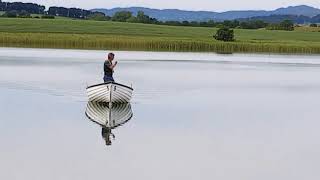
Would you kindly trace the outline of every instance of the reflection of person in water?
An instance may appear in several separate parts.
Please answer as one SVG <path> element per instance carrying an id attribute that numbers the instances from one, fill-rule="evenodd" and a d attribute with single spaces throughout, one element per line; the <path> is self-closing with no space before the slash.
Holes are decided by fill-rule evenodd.
<path id="1" fill-rule="evenodd" d="M 111 128 L 107 127 L 102 127 L 102 136 L 105 141 L 107 146 L 113 145 L 112 144 L 112 142 L 110 138 L 112 135 L 113 139 L 115 139 L 115 135 L 111 132 Z"/>

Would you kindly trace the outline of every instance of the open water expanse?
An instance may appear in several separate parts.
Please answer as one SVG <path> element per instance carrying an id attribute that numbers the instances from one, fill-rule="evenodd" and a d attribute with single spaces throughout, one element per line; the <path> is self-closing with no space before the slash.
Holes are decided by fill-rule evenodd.
<path id="1" fill-rule="evenodd" d="M 0 48 L 0 180 L 87 180 L 102 179 L 125 180 L 311 180 L 320 180 L 320 56 L 236 54 L 230 55 L 220 55 L 212 53 L 116 52 L 116 59 L 119 63 L 114 76 L 116 81 L 134 87 L 134 94 L 131 104 L 133 116 L 129 121 L 112 131 L 115 136 L 111 146 L 106 146 L 101 126 L 89 120 L 85 114 L 87 105 L 86 86 L 102 82 L 103 64 L 107 51 L 30 49 Z"/>

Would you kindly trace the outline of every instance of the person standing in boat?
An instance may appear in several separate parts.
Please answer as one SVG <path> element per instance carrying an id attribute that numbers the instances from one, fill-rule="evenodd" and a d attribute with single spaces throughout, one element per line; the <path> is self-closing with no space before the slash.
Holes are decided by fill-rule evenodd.
<path id="1" fill-rule="evenodd" d="M 104 82 L 114 82 L 114 81 L 113 75 L 114 71 L 115 66 L 116 68 L 117 62 L 113 63 L 113 62 L 115 55 L 113 53 L 109 53 L 107 58 L 104 63 Z"/>

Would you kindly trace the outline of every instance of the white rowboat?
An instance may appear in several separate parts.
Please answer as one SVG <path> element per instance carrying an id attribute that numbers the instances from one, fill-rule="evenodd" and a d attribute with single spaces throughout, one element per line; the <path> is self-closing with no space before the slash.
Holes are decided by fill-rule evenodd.
<path id="1" fill-rule="evenodd" d="M 88 118 L 92 121 L 104 127 L 108 127 L 112 129 L 113 129 L 124 124 L 130 120 L 133 116 L 133 111 L 132 113 L 131 105 L 127 103 L 128 104 L 114 104 L 110 109 L 107 105 L 107 103 L 91 102 L 90 101 L 87 105 L 86 113 L 85 113 Z"/>
<path id="2" fill-rule="evenodd" d="M 108 83 L 104 83 L 91 86 L 87 87 L 87 93 L 89 100 L 89 102 L 105 102 L 110 103 L 108 102 L 117 103 L 129 103 L 132 97 L 133 89 L 133 88 L 128 86 L 113 82 L 106 82 Z"/>

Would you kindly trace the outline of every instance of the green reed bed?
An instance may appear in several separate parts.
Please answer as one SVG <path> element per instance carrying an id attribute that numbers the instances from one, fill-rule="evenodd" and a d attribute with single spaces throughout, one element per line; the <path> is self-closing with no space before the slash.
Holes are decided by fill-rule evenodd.
<path id="1" fill-rule="evenodd" d="M 136 50 L 159 51 L 190 51 L 199 52 L 203 51 L 212 52 L 259 52 L 282 53 L 320 53 L 320 47 L 319 43 L 305 42 L 300 43 L 290 42 L 289 43 L 283 42 L 247 42 L 243 41 L 229 42 L 207 41 L 173 38 L 147 37 L 118 36 L 112 35 L 76 34 L 54 33 L 12 33 L 0 32 L 0 46 L 5 47 L 21 47 L 44 48 L 55 48 L 78 49 L 99 49 L 122 50 Z"/>
<path id="2" fill-rule="evenodd" d="M 218 30 L 214 28 L 192 27 L 183 27 L 141 24 L 112 22 L 91 21 L 85 20 L 57 19 L 52 20 L 42 19 L 38 19 L 0 18 L 0 46 L 21 47 L 48 48 L 94 49 L 133 50 L 164 51 L 198 51 L 221 52 L 259 52 L 282 53 L 320 53 L 320 32 L 314 32 L 292 31 L 294 32 L 259 30 L 247 30 L 235 29 L 236 42 L 222 42 L 214 40 L 211 36 Z"/>

